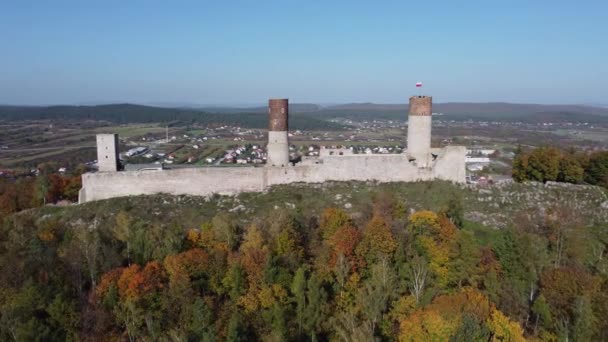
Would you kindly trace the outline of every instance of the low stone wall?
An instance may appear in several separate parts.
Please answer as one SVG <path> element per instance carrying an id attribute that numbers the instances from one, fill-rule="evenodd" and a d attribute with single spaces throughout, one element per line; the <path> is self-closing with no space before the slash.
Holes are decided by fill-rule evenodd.
<path id="1" fill-rule="evenodd" d="M 79 203 L 116 197 L 157 193 L 184 194 L 204 196 L 215 193 L 226 194 L 261 191 L 272 185 L 302 182 L 307 183 L 322 183 L 326 181 L 357 181 L 400 182 L 439 179 L 463 183 L 465 179 L 465 159 L 466 149 L 462 147 L 450 147 L 438 150 L 438 156 L 431 167 L 419 168 L 407 160 L 406 154 L 329 156 L 321 159 L 319 164 L 301 165 L 290 167 L 243 167 L 197 168 L 154 171 L 134 171 L 89 173 L 83 175 L 83 187 L 80 193 Z"/>
<path id="2" fill-rule="evenodd" d="M 263 172 L 265 168 L 241 167 L 223 168 L 197 168 L 151 171 L 134 171 L 89 173 L 82 176 L 83 187 L 79 193 L 79 203 L 124 196 L 163 193 L 174 194 L 207 195 L 215 193 L 226 194 L 237 193 L 243 191 L 260 191 L 265 188 Z"/>

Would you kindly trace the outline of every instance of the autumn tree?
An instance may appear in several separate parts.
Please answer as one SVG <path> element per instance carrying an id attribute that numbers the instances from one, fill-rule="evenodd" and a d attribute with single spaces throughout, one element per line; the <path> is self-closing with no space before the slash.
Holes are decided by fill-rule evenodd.
<path id="1" fill-rule="evenodd" d="M 455 237 L 457 233 L 456 228 L 451 221 L 444 216 L 439 216 L 431 211 L 420 211 L 410 215 L 408 226 L 408 231 L 417 253 L 425 256 L 429 262 L 428 267 L 440 286 L 445 286 L 449 281 L 449 270 L 448 265 L 455 251 Z"/>
<path id="2" fill-rule="evenodd" d="M 521 342 L 525 342 L 525 339 L 523 335 L 523 330 L 520 325 L 516 322 L 512 321 L 500 311 L 495 308 L 492 308 L 491 314 L 487 324 L 490 331 L 491 337 L 491 341 L 504 341 Z"/>
<path id="3" fill-rule="evenodd" d="M 568 267 L 550 268 L 543 272 L 540 282 L 541 286 L 541 293 L 550 307 L 554 322 L 558 328 L 564 329 L 568 329 L 574 325 L 578 317 L 583 313 L 587 313 L 588 308 L 584 307 L 593 299 L 600 287 L 599 279 L 585 271 L 578 268 Z"/>
<path id="4" fill-rule="evenodd" d="M 335 208 L 326 208 L 323 212 L 320 219 L 320 228 L 322 236 L 325 240 L 331 238 L 338 229 L 351 223 L 351 220 L 348 214 L 341 209 Z"/>
<path id="5" fill-rule="evenodd" d="M 392 221 L 395 210 L 397 206 L 397 200 L 392 192 L 382 191 L 374 195 L 373 202 L 373 215 L 381 218 L 389 224 Z"/>
<path id="6" fill-rule="evenodd" d="M 401 321 L 399 341 L 451 340 L 473 340 L 490 338 L 494 341 L 524 341 L 523 330 L 519 324 L 510 320 L 491 303 L 485 295 L 472 288 L 464 288 L 458 292 L 448 295 L 442 295 L 435 298 L 431 304 L 426 307 L 417 310 Z"/>
<path id="7" fill-rule="evenodd" d="M 584 170 L 580 163 L 576 157 L 568 153 L 563 153 L 559 162 L 559 171 L 557 181 L 577 184 L 583 181 L 584 174 Z"/>
<path id="8" fill-rule="evenodd" d="M 384 258 L 392 258 L 394 251 L 396 250 L 397 244 L 393 235 L 385 220 L 378 216 L 374 216 L 368 223 L 363 231 L 362 239 L 357 248 L 357 252 L 370 265 Z"/>
<path id="9" fill-rule="evenodd" d="M 360 263 L 355 253 L 357 247 L 361 240 L 361 234 L 360 230 L 352 226 L 348 225 L 340 228 L 329 238 L 328 243 L 331 249 L 331 258 L 329 262 L 330 267 L 336 267 L 341 257 L 349 265 L 348 270 L 356 270 Z"/>
<path id="10" fill-rule="evenodd" d="M 512 176 L 515 181 L 520 182 L 529 180 L 527 172 L 528 166 L 528 161 L 529 155 L 523 151 L 521 145 L 518 145 L 517 149 L 516 149 L 514 158 L 512 166 Z"/>
<path id="11" fill-rule="evenodd" d="M 608 151 L 594 152 L 589 158 L 588 164 L 584 172 L 584 180 L 592 185 L 596 185 L 608 188 Z"/>
<path id="12" fill-rule="evenodd" d="M 214 236 L 217 241 L 226 245 L 230 249 L 234 249 L 237 245 L 239 241 L 239 229 L 230 216 L 226 214 L 220 213 L 213 218 L 211 222 L 211 226 L 213 230 Z"/>

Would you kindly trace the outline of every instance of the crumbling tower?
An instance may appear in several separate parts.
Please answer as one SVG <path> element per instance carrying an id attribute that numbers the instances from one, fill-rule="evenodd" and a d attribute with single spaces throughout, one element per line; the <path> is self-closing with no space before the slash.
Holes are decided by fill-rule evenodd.
<path id="1" fill-rule="evenodd" d="M 269 126 L 267 152 L 267 166 L 276 166 L 281 167 L 288 166 L 289 160 L 288 124 L 288 99 L 269 99 Z"/>
<path id="2" fill-rule="evenodd" d="M 414 96 L 409 98 L 408 136 L 407 139 L 407 153 L 410 158 L 415 160 L 417 167 L 429 167 L 432 159 L 431 152 L 432 97 L 428 96 Z"/>
<path id="3" fill-rule="evenodd" d="M 96 138 L 97 146 L 97 154 L 98 170 L 101 172 L 114 172 L 118 171 L 119 158 L 118 143 L 118 134 L 98 134 Z"/>

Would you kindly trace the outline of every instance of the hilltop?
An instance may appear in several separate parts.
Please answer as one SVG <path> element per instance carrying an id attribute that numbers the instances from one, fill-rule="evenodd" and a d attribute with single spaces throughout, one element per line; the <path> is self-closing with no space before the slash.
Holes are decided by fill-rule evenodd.
<path id="1" fill-rule="evenodd" d="M 248 224 L 258 217 L 278 209 L 292 211 L 304 216 L 318 216 L 323 209 L 329 207 L 341 207 L 355 218 L 367 219 L 370 214 L 372 200 L 379 194 L 389 194 L 409 212 L 424 210 L 440 211 L 446 208 L 452 200 L 456 200 L 462 205 L 464 217 L 473 226 L 480 225 L 489 229 L 506 228 L 513 225 L 523 216 L 543 215 L 550 207 L 577 213 L 586 227 L 608 222 L 608 196 L 601 187 L 560 183 L 506 183 L 485 187 L 458 185 L 442 181 L 428 182 L 379 184 L 372 182 L 328 182 L 321 184 L 294 184 L 271 187 L 269 191 L 258 193 L 244 193 L 234 196 L 215 195 L 211 197 L 157 195 L 124 197 L 62 208 L 49 207 L 31 211 L 37 215 L 57 214 L 70 220 L 111 219 L 119 210 L 127 210 L 144 221 L 167 223 L 177 220 L 185 227 L 196 227 L 212 218 L 219 212 L 228 212 L 244 224 Z"/>

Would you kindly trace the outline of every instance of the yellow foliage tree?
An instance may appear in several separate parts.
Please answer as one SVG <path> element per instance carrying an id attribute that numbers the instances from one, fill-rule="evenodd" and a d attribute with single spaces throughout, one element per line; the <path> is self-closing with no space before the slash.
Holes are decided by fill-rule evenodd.
<path id="1" fill-rule="evenodd" d="M 441 314 L 434 310 L 420 310 L 415 312 L 406 319 L 401 322 L 400 326 L 399 341 L 404 342 L 431 341 L 448 341 L 457 329 L 459 322 L 455 320 L 444 319 Z"/>
<path id="2" fill-rule="evenodd" d="M 527 340 L 523 336 L 523 330 L 520 325 L 516 322 L 512 321 L 501 312 L 495 308 L 493 308 L 490 317 L 487 322 L 487 325 L 491 332 L 492 336 L 492 341 L 515 342 L 523 342 Z"/>
<path id="3" fill-rule="evenodd" d="M 434 234 L 440 230 L 439 219 L 437 214 L 431 211 L 423 210 L 425 211 L 419 211 L 411 214 L 408 220 L 408 229 L 412 234 L 417 235 L 423 234 L 429 232 Z"/>
<path id="4" fill-rule="evenodd" d="M 446 286 L 448 281 L 448 275 L 449 271 L 448 267 L 448 263 L 450 259 L 450 246 L 445 243 L 437 243 L 433 238 L 426 236 L 420 236 L 418 240 L 420 244 L 425 250 L 429 258 L 429 268 L 436 278 L 440 286 Z"/>
<path id="5" fill-rule="evenodd" d="M 366 261 L 371 263 L 376 260 L 381 256 L 392 257 L 393 254 L 397 247 L 397 243 L 385 220 L 378 216 L 374 216 L 366 226 L 363 232 L 363 237 L 361 242 L 357 248 L 358 250 L 358 254 L 364 257 Z"/>

